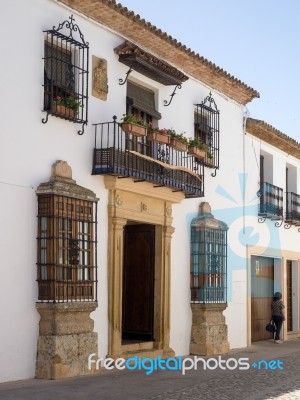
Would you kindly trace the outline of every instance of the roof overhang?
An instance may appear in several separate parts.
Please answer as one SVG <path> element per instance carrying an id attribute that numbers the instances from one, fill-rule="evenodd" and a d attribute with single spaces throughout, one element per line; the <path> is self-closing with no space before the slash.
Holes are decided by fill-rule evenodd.
<path id="1" fill-rule="evenodd" d="M 259 97 L 258 92 L 203 57 L 193 51 L 167 34 L 143 19 L 138 15 L 119 4 L 114 0 L 55 0 L 59 3 L 61 3 L 97 22 L 107 27 L 124 38 L 151 52 L 161 59 L 166 61 L 180 69 L 197 80 L 222 93 L 241 104 L 245 105 L 253 99 Z"/>
<path id="2" fill-rule="evenodd" d="M 300 159 L 300 143 L 276 129 L 270 125 L 263 121 L 250 118 L 248 118 L 246 125 L 246 131 L 252 135 L 277 148 L 287 153 L 288 154 Z"/>
<path id="3" fill-rule="evenodd" d="M 124 64 L 147 77 L 156 81 L 164 85 L 179 85 L 184 81 L 188 80 L 188 77 L 176 68 L 170 65 L 162 60 L 147 52 L 132 43 L 125 41 L 123 44 L 114 49 L 115 53 L 119 56 L 119 61 Z"/>

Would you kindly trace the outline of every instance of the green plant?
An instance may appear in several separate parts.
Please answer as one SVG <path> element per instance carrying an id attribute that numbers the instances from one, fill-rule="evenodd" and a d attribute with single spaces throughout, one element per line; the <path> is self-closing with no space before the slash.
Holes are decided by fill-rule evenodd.
<path id="1" fill-rule="evenodd" d="M 206 146 L 199 140 L 200 139 L 196 137 L 194 138 L 190 138 L 188 142 L 188 146 L 195 147 L 200 150 L 202 150 L 206 151 L 206 149 L 208 150 L 207 146 Z"/>
<path id="2" fill-rule="evenodd" d="M 212 159 L 213 157 L 212 153 L 210 151 L 209 147 L 201 142 L 199 138 L 195 137 L 196 138 L 190 138 L 188 142 L 188 146 L 195 147 L 200 150 L 205 151 L 207 158 Z"/>
<path id="3" fill-rule="evenodd" d="M 176 133 L 176 131 L 172 129 L 170 129 L 169 128 L 168 133 L 170 137 L 175 139 L 183 143 L 187 143 L 188 141 L 188 139 L 184 136 L 184 132 L 180 133 L 181 134 Z"/>
<path id="4" fill-rule="evenodd" d="M 73 110 L 77 113 L 79 109 L 79 107 L 83 107 L 83 106 L 80 102 L 72 96 L 62 97 L 57 95 L 53 101 L 53 102 L 55 105 L 59 105 L 64 106 Z"/>
<path id="5" fill-rule="evenodd" d="M 162 128 L 164 129 L 159 129 L 157 130 L 159 134 L 167 136 L 170 136 L 169 131 L 168 129 Z"/>
<path id="6" fill-rule="evenodd" d="M 133 114 L 123 114 L 123 117 L 120 119 L 124 122 L 127 122 L 143 126 L 147 126 L 146 125 L 143 120 L 140 119 L 135 117 Z"/>

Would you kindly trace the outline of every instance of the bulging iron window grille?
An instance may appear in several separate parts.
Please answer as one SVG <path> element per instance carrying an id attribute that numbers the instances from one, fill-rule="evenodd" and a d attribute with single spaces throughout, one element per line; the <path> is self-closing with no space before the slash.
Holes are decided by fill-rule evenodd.
<path id="1" fill-rule="evenodd" d="M 211 209 L 208 203 L 203 202 L 200 206 L 200 210 L 198 216 L 192 220 L 191 227 L 191 301 L 197 303 L 226 303 L 227 299 L 227 234 L 228 226 L 223 222 L 215 219 L 211 213 Z"/>
<path id="2" fill-rule="evenodd" d="M 97 280 L 96 254 L 97 234 L 96 230 L 97 212 L 97 202 L 52 194 L 38 195 L 38 202 L 37 277 L 39 292 L 38 299 L 42 302 L 92 301 L 97 300 L 97 290 L 96 286 Z"/>
<path id="3" fill-rule="evenodd" d="M 89 61 L 89 45 L 85 40 L 77 24 L 75 25 L 73 15 L 69 19 L 59 24 L 58 28 L 53 27 L 52 29 L 44 31 L 45 35 L 44 54 L 44 109 L 47 113 L 46 117 L 41 121 L 45 124 L 48 120 L 48 114 L 74 122 L 82 124 L 82 128 L 78 133 L 83 135 L 84 127 L 88 121 L 88 83 Z"/>
<path id="4" fill-rule="evenodd" d="M 205 149 L 206 155 L 204 159 L 198 160 L 208 167 L 219 169 L 219 121 L 220 113 L 214 100 L 211 93 L 210 93 L 204 100 L 201 104 L 196 104 L 194 111 L 194 136 L 199 139 L 199 141 Z"/>

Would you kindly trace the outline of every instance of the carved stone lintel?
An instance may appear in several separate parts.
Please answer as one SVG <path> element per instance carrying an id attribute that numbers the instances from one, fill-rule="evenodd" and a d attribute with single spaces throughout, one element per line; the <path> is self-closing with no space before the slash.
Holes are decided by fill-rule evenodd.
<path id="1" fill-rule="evenodd" d="M 119 206 L 123 205 L 123 196 L 120 194 L 116 194 L 116 204 Z"/>
<path id="2" fill-rule="evenodd" d="M 146 212 L 148 210 L 148 206 L 147 203 L 145 203 L 141 202 L 141 210 L 142 212 Z"/>

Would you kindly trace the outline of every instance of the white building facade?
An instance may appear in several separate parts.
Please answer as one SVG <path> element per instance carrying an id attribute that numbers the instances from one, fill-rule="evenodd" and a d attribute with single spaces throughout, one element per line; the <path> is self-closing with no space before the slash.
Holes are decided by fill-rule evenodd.
<path id="1" fill-rule="evenodd" d="M 260 121 L 245 119 L 244 111 L 247 103 L 259 96 L 257 92 L 122 7 L 108 0 L 26 2 L 15 0 L 6 4 L 0 22 L 10 40 L 4 43 L 3 53 L 10 55 L 3 60 L 4 92 L 2 103 L 4 126 L 1 131 L 0 180 L 1 195 L 0 230 L 2 247 L 0 382 L 38 377 L 57 378 L 87 373 L 84 364 L 93 348 L 99 357 L 140 355 L 169 357 L 190 354 L 194 325 L 191 303 L 224 304 L 226 328 L 220 349 L 244 347 L 256 340 L 267 339 L 264 328 L 268 320 L 271 291 L 282 291 L 288 308 L 289 319 L 284 326 L 284 340 L 299 333 L 299 233 L 297 223 L 300 218 L 298 205 L 300 155 L 299 144 Z M 191 221 L 198 215 L 200 202 L 209 202 L 213 216 L 227 225 L 227 270 L 194 272 L 191 257 Z M 167 143 L 130 133 L 121 126 L 122 115 L 131 114 L 154 127 L 175 131 L 188 139 L 198 137 L 204 145 L 205 156 L 198 157 Z M 199 294 L 208 280 L 223 289 L 216 298 Z M 67 355 L 60 349 L 70 343 L 78 347 L 81 359 L 73 372 L 71 367 L 78 361 L 71 351 Z M 195 287 L 196 298 L 191 297 L 192 277 L 202 276 Z M 204 354 L 216 354 L 206 347 Z M 274 186 L 263 186 L 264 181 Z"/>

